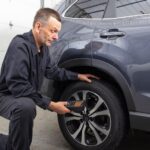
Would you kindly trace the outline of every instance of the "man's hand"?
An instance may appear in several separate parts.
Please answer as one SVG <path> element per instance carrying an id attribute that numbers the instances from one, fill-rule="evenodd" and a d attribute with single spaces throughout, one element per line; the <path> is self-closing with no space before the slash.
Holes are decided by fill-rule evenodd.
<path id="1" fill-rule="evenodd" d="M 49 109 L 59 114 L 61 114 L 70 113 L 71 111 L 70 110 L 66 108 L 67 102 L 55 102 L 51 101 L 49 105 Z"/>
<path id="2" fill-rule="evenodd" d="M 89 78 L 93 78 L 99 80 L 100 78 L 94 75 L 90 74 L 78 74 L 78 79 L 82 81 L 85 81 L 91 83 L 93 81 Z"/>

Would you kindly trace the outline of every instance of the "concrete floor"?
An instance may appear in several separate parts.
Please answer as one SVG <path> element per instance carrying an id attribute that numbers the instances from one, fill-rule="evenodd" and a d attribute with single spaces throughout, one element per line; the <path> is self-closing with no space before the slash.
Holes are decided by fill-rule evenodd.
<path id="1" fill-rule="evenodd" d="M 31 150 L 73 150 L 65 140 L 62 135 L 58 126 L 57 120 L 57 116 L 55 113 L 47 111 L 43 111 L 42 109 L 38 108 L 37 111 L 37 116 L 35 120 L 34 124 L 33 141 L 31 146 Z M 134 131 L 135 134 L 131 136 L 120 146 L 119 150 L 149 150 L 150 146 L 149 140 L 150 138 L 150 134 L 148 133 L 141 132 L 137 131 Z M 6 133 L 7 135 L 8 129 L 8 120 L 4 119 L 5 118 L 0 118 L 0 132 L 2 133 Z"/>

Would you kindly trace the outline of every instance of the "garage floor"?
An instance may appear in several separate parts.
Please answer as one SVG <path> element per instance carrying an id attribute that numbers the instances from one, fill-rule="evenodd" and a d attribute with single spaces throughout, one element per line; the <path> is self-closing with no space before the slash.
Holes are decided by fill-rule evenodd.
<path id="1" fill-rule="evenodd" d="M 73 150 L 65 140 L 62 135 L 58 126 L 57 120 L 57 116 L 55 113 L 47 111 L 43 111 L 42 109 L 38 108 L 37 111 L 37 116 L 35 120 L 34 125 L 33 141 L 31 146 L 31 150 Z M 150 138 L 150 134 L 148 133 L 147 133 L 136 131 L 134 135 L 129 137 L 121 146 L 119 149 L 120 150 L 142 150 L 149 150 L 150 146 L 149 140 Z M 0 132 L 3 133 L 7 133 L 8 131 L 8 120 L 4 119 L 5 118 L 0 118 Z"/>

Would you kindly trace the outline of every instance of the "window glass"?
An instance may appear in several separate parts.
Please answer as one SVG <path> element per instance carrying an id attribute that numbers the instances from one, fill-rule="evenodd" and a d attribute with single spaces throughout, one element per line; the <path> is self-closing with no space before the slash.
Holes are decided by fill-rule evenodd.
<path id="1" fill-rule="evenodd" d="M 119 17 L 128 16 L 135 15 L 146 14 L 150 13 L 150 0 L 115 0 L 116 8 L 116 16 Z"/>
<path id="2" fill-rule="evenodd" d="M 79 18 L 103 18 L 104 16 L 105 10 L 107 6 L 108 0 L 78 0 L 77 2 L 73 4 L 74 5 L 70 7 L 65 14 L 66 17 Z"/>

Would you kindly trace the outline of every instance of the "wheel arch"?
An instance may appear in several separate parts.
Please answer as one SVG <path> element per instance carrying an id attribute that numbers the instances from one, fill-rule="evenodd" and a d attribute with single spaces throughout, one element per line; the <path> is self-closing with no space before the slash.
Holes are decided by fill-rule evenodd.
<path id="1" fill-rule="evenodd" d="M 135 106 L 134 104 L 132 95 L 130 89 L 130 84 L 127 80 L 118 69 L 110 64 L 100 60 L 93 60 L 91 63 L 91 59 L 85 58 L 77 58 L 79 59 L 75 59 L 66 61 L 59 65 L 59 66 L 76 72 L 83 73 L 90 73 L 100 77 L 101 79 L 99 80 L 104 80 L 110 84 L 111 84 L 116 87 L 116 88 L 123 97 L 124 98 L 123 101 L 124 101 L 128 111 L 135 110 Z M 70 84 L 73 83 L 69 81 L 70 82 L 65 82 L 65 87 L 63 85 L 63 89 Z M 58 92 L 57 95 L 58 97 Z M 76 81 L 72 81 L 74 82 Z"/>

